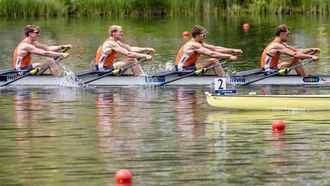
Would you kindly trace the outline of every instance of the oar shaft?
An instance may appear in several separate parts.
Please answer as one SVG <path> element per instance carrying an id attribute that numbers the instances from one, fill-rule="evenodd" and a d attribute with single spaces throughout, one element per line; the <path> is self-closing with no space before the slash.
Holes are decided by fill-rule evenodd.
<path id="1" fill-rule="evenodd" d="M 87 84 L 91 82 L 95 81 L 110 75 L 120 73 L 121 69 L 115 69 L 111 71 L 102 75 L 87 81 L 83 82 L 83 84 Z"/>
<path id="2" fill-rule="evenodd" d="M 86 81 L 81 84 L 87 84 L 100 79 L 113 74 L 116 75 L 120 74 L 120 72 L 123 72 L 130 68 L 134 67 L 135 65 L 139 65 L 148 60 L 141 60 L 143 61 L 139 61 L 135 63 L 129 65 L 123 68 L 117 69 L 115 69 L 102 75 L 87 81 Z"/>
<path id="3" fill-rule="evenodd" d="M 291 70 L 299 67 L 302 66 L 306 65 L 310 63 L 315 60 L 310 60 L 303 62 L 295 65 L 288 68 L 281 69 L 276 72 L 270 74 L 260 78 L 250 81 L 246 83 L 240 84 L 240 86 L 243 86 L 251 84 L 262 80 L 276 75 L 280 75 L 279 74 L 283 75 L 290 72 Z"/>
<path id="4" fill-rule="evenodd" d="M 16 73 L 16 69 L 15 68 L 12 68 L 8 69 L 0 70 L 0 75 L 2 75 L 12 73 Z"/>
<path id="5" fill-rule="evenodd" d="M 90 69 L 86 70 L 83 70 L 76 73 L 75 72 L 75 76 L 79 77 L 82 76 L 86 75 L 91 74 L 97 73 L 97 70 L 95 69 Z"/>

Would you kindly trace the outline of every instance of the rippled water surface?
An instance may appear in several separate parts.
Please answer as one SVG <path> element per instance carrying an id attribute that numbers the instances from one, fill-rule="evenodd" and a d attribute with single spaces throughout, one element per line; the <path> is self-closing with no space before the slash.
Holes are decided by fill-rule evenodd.
<path id="1" fill-rule="evenodd" d="M 0 89 L 0 185 L 49 185 L 53 186 L 100 185 L 115 185 L 114 175 L 117 170 L 124 168 L 132 170 L 134 186 L 149 185 L 330 185 L 330 129 L 329 112 L 254 112 L 226 110 L 210 107 L 206 102 L 204 91 L 213 91 L 211 86 L 168 86 L 155 88 L 145 87 L 90 87 L 86 88 L 54 87 L 21 87 L 9 86 Z M 236 65 L 228 66 L 228 70 L 257 68 L 260 55 L 266 43 L 273 38 L 273 29 L 276 25 L 285 23 L 292 27 L 291 34 L 293 38 L 291 44 L 302 47 L 321 47 L 321 62 L 309 64 L 308 70 L 313 73 L 329 73 L 329 18 L 319 17 L 188 17 L 184 18 L 123 18 L 19 19 L 0 19 L 1 44 L 1 69 L 10 67 L 12 52 L 17 43 L 23 38 L 23 29 L 26 24 L 38 24 L 42 28 L 40 41 L 47 44 L 70 43 L 74 46 L 70 51 L 71 55 L 69 59 L 63 60 L 62 70 L 75 71 L 90 68 L 90 61 L 93 57 L 98 46 L 107 36 L 107 29 L 110 24 L 124 25 L 125 41 L 133 45 L 154 47 L 157 52 L 154 56 L 154 62 L 148 62 L 142 66 L 148 72 L 173 65 L 167 60 L 173 60 L 179 47 L 184 43 L 180 33 L 196 24 L 203 24 L 210 32 L 207 39 L 209 43 L 243 49 L 244 53 Z M 277 94 L 330 94 L 330 89 L 325 87 L 250 87 L 238 87 L 238 93 L 244 94 L 254 91 L 258 93 Z M 271 127 L 272 121 L 282 119 L 286 124 L 286 129 L 284 134 L 272 133 Z M 250 23 L 250 32 L 242 32 L 242 25 L 245 21 Z"/>
<path id="2" fill-rule="evenodd" d="M 257 185 L 261 184 L 300 185 L 308 184 L 319 185 L 330 183 L 329 168 L 330 142 L 329 133 L 330 129 L 329 112 L 249 112 L 220 110 L 207 105 L 204 92 L 209 91 L 211 87 L 161 87 L 157 88 L 123 87 L 72 88 L 58 87 L 28 88 L 12 87 L 1 90 L 0 98 L 1 102 L 0 153 L 1 174 L 0 179 L 1 185 L 114 185 L 114 173 L 123 167 L 133 172 L 134 185 L 207 185 L 238 184 Z M 286 122 L 286 130 L 284 134 L 272 134 L 271 122 L 280 118 Z M 306 89 L 310 92 L 318 92 L 314 89 Z"/>

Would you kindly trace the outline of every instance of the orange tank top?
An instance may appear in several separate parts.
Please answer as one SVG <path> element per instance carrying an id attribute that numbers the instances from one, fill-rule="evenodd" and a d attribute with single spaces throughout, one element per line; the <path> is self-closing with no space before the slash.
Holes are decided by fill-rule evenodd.
<path id="1" fill-rule="evenodd" d="M 267 69 L 272 68 L 278 67 L 277 66 L 277 65 L 279 61 L 281 53 L 279 52 L 278 52 L 273 56 L 272 56 L 268 54 L 267 55 L 266 48 L 263 52 L 260 63 L 261 68 Z"/>
<path id="2" fill-rule="evenodd" d="M 198 59 L 200 55 L 200 53 L 195 52 L 191 55 L 188 55 L 184 53 L 183 49 L 185 45 L 181 47 L 177 55 L 175 65 L 177 65 L 179 69 L 183 67 L 187 67 L 192 65 L 195 64 Z"/>
<path id="3" fill-rule="evenodd" d="M 96 55 L 95 61 L 95 65 L 97 65 L 101 67 L 102 69 L 104 65 L 106 67 L 107 67 L 111 66 L 116 58 L 117 52 L 113 50 L 112 51 L 110 54 L 104 54 L 102 50 L 104 43 L 110 39 L 106 39 L 98 49 Z"/>
<path id="4" fill-rule="evenodd" d="M 18 53 L 18 49 L 23 43 L 27 43 L 29 42 L 25 39 L 21 41 L 17 46 L 14 51 L 13 60 L 13 66 L 16 70 L 20 70 L 20 68 L 26 67 L 31 64 L 32 54 L 30 52 L 25 56 L 21 57 L 23 56 L 18 56 L 17 51 Z"/>

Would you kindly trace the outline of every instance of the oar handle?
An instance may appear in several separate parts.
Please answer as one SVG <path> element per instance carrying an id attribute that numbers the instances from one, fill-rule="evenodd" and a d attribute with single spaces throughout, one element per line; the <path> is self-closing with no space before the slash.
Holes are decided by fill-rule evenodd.
<path id="1" fill-rule="evenodd" d="M 51 63 L 47 64 L 44 66 L 39 68 L 39 71 L 45 71 L 49 68 L 50 68 L 51 65 L 55 64 L 64 58 L 63 55 L 58 55 L 60 56 L 56 56 Z M 67 47 L 63 50 L 63 54 L 64 53 L 71 48 Z"/>

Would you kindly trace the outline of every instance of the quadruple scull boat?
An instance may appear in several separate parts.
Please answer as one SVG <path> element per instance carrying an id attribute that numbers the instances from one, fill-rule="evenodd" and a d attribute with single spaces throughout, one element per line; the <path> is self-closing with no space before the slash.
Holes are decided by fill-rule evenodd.
<path id="1" fill-rule="evenodd" d="M 113 76 L 109 76 L 99 79 L 87 84 L 93 86 L 141 86 L 151 86 L 160 84 L 165 82 L 180 77 L 176 74 L 167 74 L 169 75 L 153 76 L 139 76 L 129 75 Z M 10 84 L 11 85 L 37 86 L 48 86 L 71 85 L 78 85 L 95 78 L 97 75 L 87 75 L 79 77 L 73 76 L 63 76 L 57 77 L 49 75 L 44 75 L 40 76 L 28 76 Z M 175 81 L 168 84 L 169 85 L 210 85 L 214 80 L 215 76 L 208 75 L 206 76 L 192 76 Z M 20 77 L 15 75 L 0 75 L 0 85 L 6 83 Z"/>
<path id="2" fill-rule="evenodd" d="M 95 86 L 113 86 L 136 85 L 156 85 L 161 84 L 165 82 L 170 81 L 179 77 L 177 73 L 172 71 L 170 72 L 164 72 L 149 76 L 142 76 L 138 77 L 133 75 L 111 76 L 108 76 L 92 82 L 91 81 L 90 85 Z M 284 76 L 276 76 L 270 77 L 253 83 L 250 85 L 299 85 L 330 86 L 330 75 L 318 75 L 306 77 L 303 77 L 295 75 L 288 75 Z M 96 74 L 89 74 L 77 77 L 67 76 L 56 77 L 48 75 L 36 76 L 28 76 L 21 79 L 11 84 L 12 85 L 31 85 L 35 86 L 37 85 L 41 86 L 48 85 L 63 85 L 63 82 L 77 84 L 81 82 L 87 81 L 96 77 Z M 201 76 L 190 76 L 170 83 L 167 85 L 209 85 L 213 84 L 218 78 L 212 75 L 205 75 Z M 262 77 L 264 76 L 260 74 L 259 75 L 237 76 L 230 76 L 226 78 L 227 84 L 238 86 Z M 5 74 L 0 76 L 0 85 L 6 83 L 20 77 L 15 74 Z"/>

